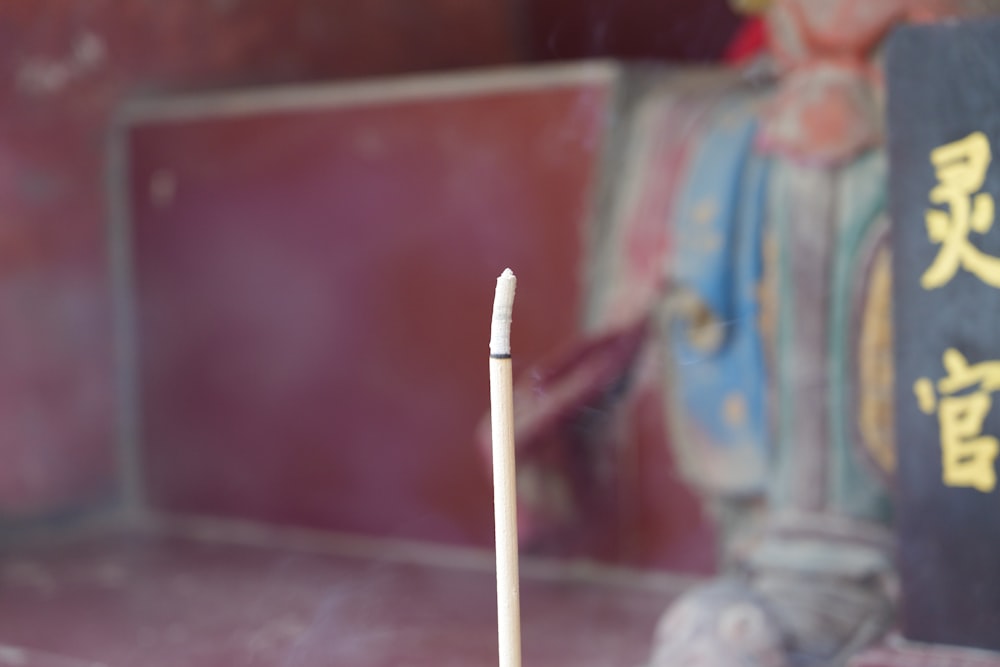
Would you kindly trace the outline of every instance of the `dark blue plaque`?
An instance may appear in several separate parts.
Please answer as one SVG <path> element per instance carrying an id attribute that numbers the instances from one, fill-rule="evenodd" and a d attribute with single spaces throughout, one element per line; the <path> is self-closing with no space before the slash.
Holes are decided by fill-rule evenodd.
<path id="1" fill-rule="evenodd" d="M 913 640 L 1000 649 L 1000 488 L 997 477 L 1000 428 L 1000 225 L 995 208 L 1000 188 L 1000 21 L 902 27 L 891 37 L 887 57 L 890 202 L 894 264 L 894 308 L 900 555 L 903 595 L 903 633 Z"/>

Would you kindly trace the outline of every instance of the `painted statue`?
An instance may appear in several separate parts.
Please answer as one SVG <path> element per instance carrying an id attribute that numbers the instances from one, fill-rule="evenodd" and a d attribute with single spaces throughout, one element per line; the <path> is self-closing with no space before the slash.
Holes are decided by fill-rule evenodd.
<path id="1" fill-rule="evenodd" d="M 672 288 L 686 297 L 666 304 L 675 415 L 677 440 L 687 444 L 688 469 L 710 481 L 700 486 L 738 507 L 739 498 L 763 496 L 767 500 L 738 518 L 727 551 L 731 566 L 725 578 L 684 596 L 662 617 L 650 665 L 752 666 L 835 665 L 883 634 L 893 618 L 893 573 L 886 474 L 892 465 L 889 275 L 884 240 L 885 179 L 877 46 L 889 27 L 906 13 L 905 0 L 777 0 L 766 10 L 774 81 L 758 97 L 734 92 L 721 122 L 711 123 L 694 159 L 676 211 Z M 705 241 L 725 237 L 723 248 Z"/>
<path id="2" fill-rule="evenodd" d="M 774 0 L 766 9 L 774 81 L 759 103 L 739 101 L 706 131 L 675 209 L 675 256 L 670 264 L 675 295 L 665 308 L 677 440 L 688 443 L 690 465 L 706 490 L 738 506 L 738 498 L 763 493 L 767 502 L 735 523 L 745 531 L 729 543 L 729 575 L 680 599 L 660 620 L 650 665 L 761 666 L 837 665 L 884 634 L 893 621 L 895 596 L 890 492 L 894 460 L 890 259 L 888 255 L 880 43 L 893 24 L 905 20 L 931 20 L 986 7 L 984 3 L 921 2 L 917 0 Z"/>
<path id="3" fill-rule="evenodd" d="M 881 45 L 891 26 L 903 21 L 927 21 L 995 9 L 996 2 L 969 0 L 741 0 L 734 5 L 764 14 L 770 51 L 741 74 L 680 78 L 655 106 L 666 132 L 647 141 L 659 167 L 640 177 L 661 179 L 657 197 L 637 208 L 660 206 L 661 215 L 619 215 L 601 235 L 590 280 L 588 328 L 594 339 L 542 380 L 560 388 L 541 400 L 523 388 L 519 400 L 520 441 L 550 457 L 526 450 L 524 471 L 537 476 L 521 499 L 525 535 L 546 535 L 545 526 L 563 525 L 600 480 L 599 431 L 548 429 L 575 403 L 603 408 L 615 402 L 634 375 L 643 374 L 644 346 L 660 357 L 671 437 L 683 470 L 722 522 L 727 573 L 715 582 L 686 594 L 664 614 L 656 633 L 649 667 L 793 667 L 837 665 L 884 634 L 894 621 L 895 593 L 890 500 L 894 464 L 891 275 L 887 233 Z M 540 445 L 542 431 L 570 438 L 590 459 L 574 467 L 552 455 L 572 448 Z"/>

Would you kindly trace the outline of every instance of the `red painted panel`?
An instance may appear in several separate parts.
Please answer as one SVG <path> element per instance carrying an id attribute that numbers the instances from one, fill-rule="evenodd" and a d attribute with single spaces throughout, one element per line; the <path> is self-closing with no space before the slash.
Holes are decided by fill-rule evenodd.
<path id="1" fill-rule="evenodd" d="M 609 109 L 606 82 L 347 107 L 144 124 L 131 132 L 132 185 L 138 294 L 144 476 L 153 507 L 182 512 L 222 514 L 366 533 L 483 545 L 493 542 L 490 482 L 473 449 L 473 428 L 488 406 L 487 341 L 494 277 L 509 264 L 519 277 L 514 329 L 516 371 L 568 340 L 576 332 L 581 230 Z"/>
<path id="2" fill-rule="evenodd" d="M 306 0 L 174 0 L 168 2 L 37 0 L 0 3 L 0 208 L 0 424 L 0 517 L 20 518 L 80 507 L 113 490 L 111 359 L 103 177 L 104 141 L 109 113 L 123 96 L 137 91 L 202 88 L 266 82 L 303 81 L 510 62 L 519 56 L 508 6 L 505 2 Z"/>

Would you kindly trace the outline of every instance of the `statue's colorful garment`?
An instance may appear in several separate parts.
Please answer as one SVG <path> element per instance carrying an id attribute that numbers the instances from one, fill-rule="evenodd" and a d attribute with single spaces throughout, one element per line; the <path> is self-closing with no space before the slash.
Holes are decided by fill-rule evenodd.
<path id="1" fill-rule="evenodd" d="M 752 151 L 758 121 L 752 100 L 728 98 L 716 107 L 710 128 L 704 133 L 687 169 L 687 176 L 672 215 L 675 251 L 668 261 L 673 285 L 687 304 L 671 322 L 670 341 L 673 359 L 673 381 L 679 398 L 678 415 L 688 426 L 685 430 L 701 451 L 691 453 L 698 462 L 703 485 L 743 494 L 762 491 L 762 472 L 769 457 L 764 349 L 759 328 L 759 290 L 762 273 L 762 245 L 769 161 Z M 720 466 L 720 455 L 728 461 Z"/>

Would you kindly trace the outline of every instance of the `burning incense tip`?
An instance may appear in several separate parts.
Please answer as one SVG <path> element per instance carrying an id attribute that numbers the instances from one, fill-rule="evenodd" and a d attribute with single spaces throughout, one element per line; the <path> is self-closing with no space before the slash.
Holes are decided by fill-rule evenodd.
<path id="1" fill-rule="evenodd" d="M 490 356 L 494 358 L 509 358 L 511 349 L 510 344 L 510 333 L 512 317 L 512 310 L 516 284 L 516 278 L 511 269 L 507 267 L 497 279 L 495 297 L 492 320 L 490 346 Z"/>

